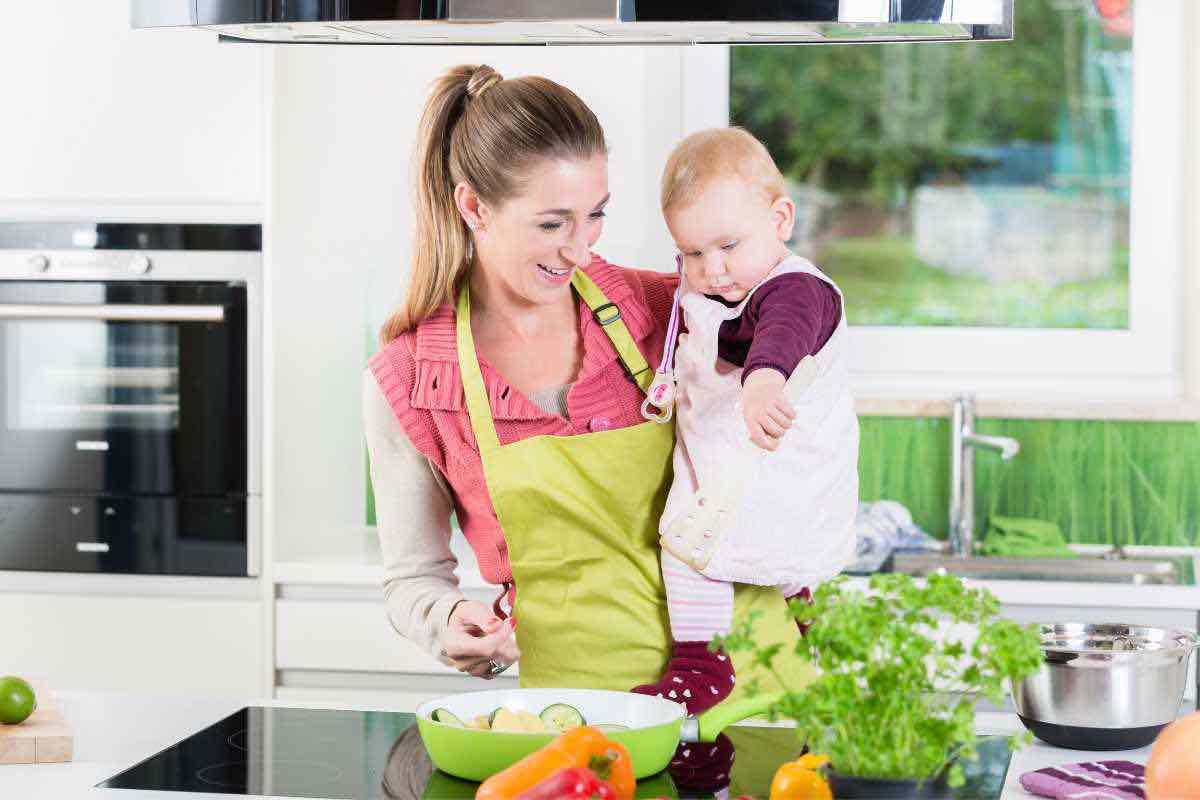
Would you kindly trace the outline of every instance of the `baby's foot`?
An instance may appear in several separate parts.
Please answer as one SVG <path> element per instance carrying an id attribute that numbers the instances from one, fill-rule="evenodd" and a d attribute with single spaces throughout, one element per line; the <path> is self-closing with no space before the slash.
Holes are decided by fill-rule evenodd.
<path id="1" fill-rule="evenodd" d="M 678 790 L 709 795 L 717 794 L 730 785 L 732 767 L 736 758 L 733 743 L 725 733 L 720 733 L 713 743 L 683 742 L 678 745 L 675 755 L 669 763 L 667 769 Z"/>
<path id="2" fill-rule="evenodd" d="M 657 696 L 683 704 L 690 715 L 699 714 L 724 700 L 732 691 L 735 681 L 734 669 L 730 660 L 724 651 L 713 653 L 708 650 L 708 643 L 703 641 L 675 643 L 671 658 L 664 675 L 657 683 L 638 686 L 630 690 L 635 693 Z"/>

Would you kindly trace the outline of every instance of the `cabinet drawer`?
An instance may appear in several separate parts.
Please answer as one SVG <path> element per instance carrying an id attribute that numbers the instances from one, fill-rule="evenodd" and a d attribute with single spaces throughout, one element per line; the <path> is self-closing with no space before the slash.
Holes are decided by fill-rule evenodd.
<path id="1" fill-rule="evenodd" d="M 37 678 L 58 689 L 218 694 L 258 695 L 262 688 L 264 643 L 262 603 L 194 597 L 63 595 L 44 593 L 0 593 L 0 620 L 5 620 L 5 646 L 0 656 L 2 672 Z"/>

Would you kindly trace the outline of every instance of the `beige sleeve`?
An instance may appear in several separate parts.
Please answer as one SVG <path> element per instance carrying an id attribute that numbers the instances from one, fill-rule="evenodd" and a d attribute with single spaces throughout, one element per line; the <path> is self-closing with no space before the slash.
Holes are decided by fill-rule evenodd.
<path id="1" fill-rule="evenodd" d="M 443 663 L 451 663 L 440 655 L 440 636 L 455 604 L 463 598 L 454 570 L 458 563 L 450 548 L 452 500 L 447 484 L 431 462 L 412 445 L 369 368 L 364 372 L 362 394 L 364 428 L 370 457 L 370 472 L 375 496 L 377 527 L 383 558 L 386 612 L 394 629 Z"/>

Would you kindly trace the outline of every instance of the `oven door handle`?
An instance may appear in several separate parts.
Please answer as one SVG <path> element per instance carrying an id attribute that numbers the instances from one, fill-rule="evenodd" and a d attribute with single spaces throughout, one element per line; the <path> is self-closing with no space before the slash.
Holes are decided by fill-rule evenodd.
<path id="1" fill-rule="evenodd" d="M 86 320 L 152 322 L 223 322 L 225 317 L 225 307 L 220 305 L 160 305 L 116 304 L 91 305 L 51 304 L 0 304 L 0 320 L 11 319 L 38 320 Z"/>

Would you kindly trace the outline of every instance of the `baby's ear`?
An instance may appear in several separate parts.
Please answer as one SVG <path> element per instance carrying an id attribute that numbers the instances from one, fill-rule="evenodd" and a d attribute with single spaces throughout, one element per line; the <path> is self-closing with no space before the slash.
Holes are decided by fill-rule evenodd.
<path id="1" fill-rule="evenodd" d="M 786 195 L 782 195 L 771 204 L 772 221 L 776 229 L 778 241 L 785 242 L 791 239 L 796 219 L 796 208 L 792 199 Z"/>

